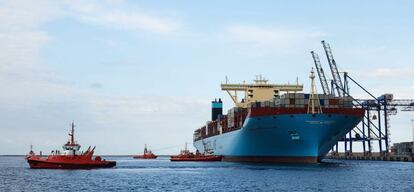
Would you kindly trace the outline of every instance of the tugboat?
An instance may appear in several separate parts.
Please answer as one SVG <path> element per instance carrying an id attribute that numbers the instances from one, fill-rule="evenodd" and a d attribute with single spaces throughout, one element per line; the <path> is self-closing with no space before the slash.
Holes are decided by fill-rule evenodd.
<path id="1" fill-rule="evenodd" d="M 70 137 L 68 142 L 62 147 L 63 151 L 56 150 L 52 152 L 49 156 L 45 157 L 39 156 L 34 153 L 32 147 L 28 155 L 26 155 L 26 159 L 29 164 L 30 168 L 35 169 L 82 169 L 105 168 L 110 168 L 116 165 L 116 161 L 108 161 L 98 156 L 93 157 L 95 147 L 91 148 L 90 146 L 85 152 L 80 152 L 79 150 L 82 146 L 75 142 L 74 133 L 74 124 L 72 121 L 71 127 L 71 131 L 69 134 Z"/>
<path id="2" fill-rule="evenodd" d="M 170 161 L 220 161 L 222 160 L 222 156 L 214 155 L 206 153 L 203 154 L 201 153 L 197 150 L 195 154 L 191 152 L 187 149 L 187 142 L 185 145 L 185 149 L 180 151 L 180 154 L 178 155 L 174 155 L 170 157 Z"/>
<path id="3" fill-rule="evenodd" d="M 136 159 L 156 159 L 157 157 L 156 155 L 152 153 L 152 151 L 147 149 L 147 145 L 145 145 L 144 150 L 144 151 L 143 155 L 134 155 L 133 158 Z"/>

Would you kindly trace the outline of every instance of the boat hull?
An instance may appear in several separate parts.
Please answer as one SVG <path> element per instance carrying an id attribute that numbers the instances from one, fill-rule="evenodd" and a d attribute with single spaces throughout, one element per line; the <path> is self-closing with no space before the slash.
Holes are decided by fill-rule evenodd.
<path id="1" fill-rule="evenodd" d="M 135 159 L 155 159 L 158 157 L 156 156 L 147 156 L 141 155 L 137 155 L 132 157 Z"/>
<path id="2" fill-rule="evenodd" d="M 340 139 L 360 122 L 363 116 L 363 110 L 355 114 L 328 113 L 320 114 L 288 114 L 278 115 L 274 114 L 270 115 L 263 114 L 258 116 L 248 117 L 245 121 L 241 129 L 221 134 L 193 142 L 195 148 L 203 154 L 206 148 L 214 154 L 223 156 L 223 161 L 265 162 L 284 163 L 318 163 Z"/>
<path id="3" fill-rule="evenodd" d="M 115 161 L 101 161 L 97 162 L 93 161 L 79 163 L 73 162 L 57 162 L 39 159 L 35 160 L 30 160 L 29 158 L 28 162 L 31 169 L 86 169 L 107 168 L 111 168 L 117 165 Z"/>

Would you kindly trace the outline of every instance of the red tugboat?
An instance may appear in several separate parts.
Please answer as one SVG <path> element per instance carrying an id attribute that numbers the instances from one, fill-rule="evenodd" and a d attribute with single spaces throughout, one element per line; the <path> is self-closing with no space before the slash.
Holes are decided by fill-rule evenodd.
<path id="1" fill-rule="evenodd" d="M 107 161 L 99 156 L 93 157 L 95 147 L 91 148 L 90 146 L 85 152 L 80 152 L 79 150 L 81 146 L 77 143 L 75 143 L 74 134 L 74 124 L 72 121 L 71 127 L 71 131 L 69 134 L 70 138 L 68 142 L 63 146 L 63 150 L 61 153 L 59 150 L 53 151 L 48 157 L 37 156 L 32 149 L 26 157 L 26 159 L 29 164 L 30 168 L 37 169 L 82 169 L 105 168 L 110 168 L 116 165 L 116 161 Z"/>
<path id="2" fill-rule="evenodd" d="M 147 145 L 145 145 L 144 150 L 144 154 L 142 155 L 136 155 L 132 157 L 135 159 L 156 159 L 157 157 L 156 155 L 152 153 L 152 151 L 147 149 Z"/>
<path id="3" fill-rule="evenodd" d="M 187 149 L 187 142 L 183 151 L 182 149 L 179 155 L 174 155 L 170 157 L 170 161 L 220 161 L 222 160 L 222 156 L 213 155 L 209 154 L 202 154 L 197 150 L 195 154 L 191 152 Z"/>

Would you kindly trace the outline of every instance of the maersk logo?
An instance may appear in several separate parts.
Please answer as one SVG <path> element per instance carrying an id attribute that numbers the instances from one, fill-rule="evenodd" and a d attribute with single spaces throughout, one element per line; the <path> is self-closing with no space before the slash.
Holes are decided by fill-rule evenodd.
<path id="1" fill-rule="evenodd" d="M 290 133 L 291 139 L 292 140 L 296 141 L 300 140 L 300 135 L 295 131 L 288 131 L 289 135 Z"/>
<path id="2" fill-rule="evenodd" d="M 332 124 L 336 122 L 334 121 L 306 121 L 306 123 L 311 124 L 321 125 L 326 124 Z"/>

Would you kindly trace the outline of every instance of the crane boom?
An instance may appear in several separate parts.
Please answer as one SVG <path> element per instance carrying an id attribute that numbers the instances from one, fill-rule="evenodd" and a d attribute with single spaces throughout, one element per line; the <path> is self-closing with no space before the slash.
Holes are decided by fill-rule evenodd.
<path id="1" fill-rule="evenodd" d="M 324 41 L 321 42 L 325 51 L 327 58 L 331 71 L 336 89 L 338 94 L 340 97 L 344 95 L 343 93 L 344 87 L 342 83 L 341 77 L 338 70 L 335 60 L 334 60 L 332 52 L 330 47 L 329 44 Z"/>
<path id="2" fill-rule="evenodd" d="M 329 88 L 324 71 L 320 62 L 320 60 L 318 54 L 313 51 L 311 51 L 312 56 L 315 64 L 321 85 L 321 86 L 323 90 L 324 94 L 328 94 L 330 93 Z"/>

